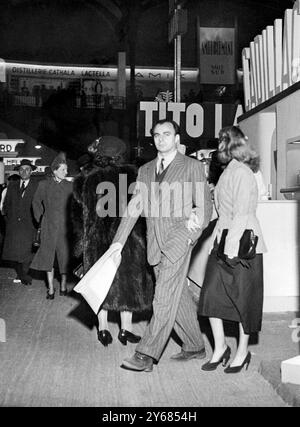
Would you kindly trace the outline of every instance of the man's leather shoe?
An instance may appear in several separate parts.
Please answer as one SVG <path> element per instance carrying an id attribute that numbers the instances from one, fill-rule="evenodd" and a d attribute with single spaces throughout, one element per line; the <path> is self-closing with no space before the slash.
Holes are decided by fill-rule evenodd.
<path id="1" fill-rule="evenodd" d="M 130 358 L 127 358 L 123 360 L 121 367 L 125 369 L 136 371 L 140 371 L 151 372 L 153 369 L 153 360 L 151 357 L 138 352 L 134 352 L 136 353 Z"/>
<path id="2" fill-rule="evenodd" d="M 172 356 L 171 357 L 172 360 L 181 361 L 188 361 L 192 359 L 202 359 L 206 357 L 206 352 L 204 347 L 202 350 L 198 351 L 189 351 L 181 350 L 181 352 L 176 354 Z"/>
<path id="3" fill-rule="evenodd" d="M 32 282 L 31 281 L 23 280 L 22 283 L 24 286 L 28 286 L 32 285 Z"/>

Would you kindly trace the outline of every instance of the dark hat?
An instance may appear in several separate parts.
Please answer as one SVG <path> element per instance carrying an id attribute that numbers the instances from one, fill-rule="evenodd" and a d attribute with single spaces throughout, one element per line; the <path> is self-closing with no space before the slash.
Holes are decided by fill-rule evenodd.
<path id="1" fill-rule="evenodd" d="M 77 163 L 79 167 L 82 167 L 89 164 L 89 162 L 90 164 L 92 160 L 92 156 L 88 153 L 86 153 L 82 155 L 77 159 Z"/>
<path id="2" fill-rule="evenodd" d="M 33 171 L 37 169 L 37 167 L 31 163 L 31 161 L 27 159 L 22 159 L 19 165 L 18 165 L 13 169 L 15 170 L 19 170 L 21 166 L 30 166 Z"/>

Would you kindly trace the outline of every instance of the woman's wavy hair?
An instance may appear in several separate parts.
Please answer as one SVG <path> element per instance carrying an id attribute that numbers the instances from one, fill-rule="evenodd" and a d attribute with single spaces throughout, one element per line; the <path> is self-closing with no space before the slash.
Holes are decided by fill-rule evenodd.
<path id="1" fill-rule="evenodd" d="M 239 161 L 248 165 L 253 172 L 257 172 L 259 168 L 259 164 L 260 162 L 259 157 L 255 150 L 251 147 L 248 141 L 248 138 L 242 131 L 238 126 L 229 126 L 221 129 L 219 133 L 219 140 L 218 157 L 220 162 L 225 163 L 229 163 L 233 159 Z"/>

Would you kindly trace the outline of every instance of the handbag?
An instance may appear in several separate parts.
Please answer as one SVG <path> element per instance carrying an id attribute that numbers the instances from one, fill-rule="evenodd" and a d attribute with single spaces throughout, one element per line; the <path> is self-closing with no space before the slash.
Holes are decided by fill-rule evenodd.
<path id="1" fill-rule="evenodd" d="M 256 254 L 256 248 L 258 240 L 258 236 L 255 235 L 253 229 L 246 229 L 243 234 L 240 240 L 239 244 L 238 257 L 241 259 L 249 260 L 254 258 Z M 226 237 L 228 233 L 228 229 L 223 229 L 219 245 L 217 251 L 217 256 L 223 259 L 225 258 L 224 250 L 225 246 Z"/>
<path id="2" fill-rule="evenodd" d="M 33 247 L 37 249 L 38 248 L 40 247 L 41 241 L 41 225 L 39 225 L 36 231 L 36 232 L 33 242 Z"/>
<path id="3" fill-rule="evenodd" d="M 83 263 L 80 263 L 74 270 L 73 268 L 73 273 L 77 278 L 81 279 L 83 277 L 84 273 L 83 267 Z"/>

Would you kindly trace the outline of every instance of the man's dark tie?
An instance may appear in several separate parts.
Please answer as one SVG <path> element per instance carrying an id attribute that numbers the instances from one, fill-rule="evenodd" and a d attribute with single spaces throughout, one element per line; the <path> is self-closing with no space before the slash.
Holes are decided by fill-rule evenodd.
<path id="1" fill-rule="evenodd" d="M 158 175 L 160 175 L 164 170 L 164 158 L 162 158 L 160 163 L 159 166 Z"/>
<path id="2" fill-rule="evenodd" d="M 20 192 L 21 190 L 21 195 L 23 198 L 23 196 L 25 189 L 25 181 L 23 181 L 21 187 Z"/>

